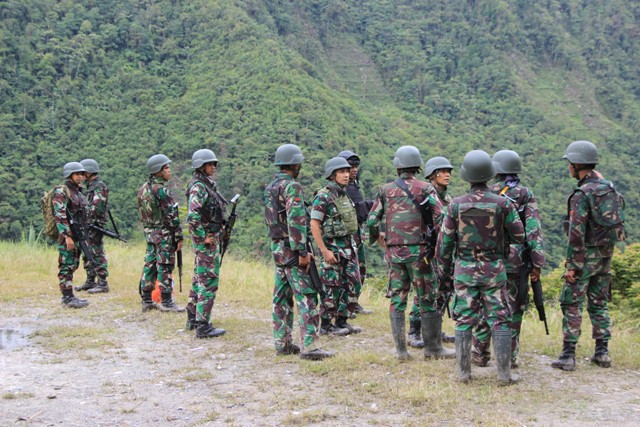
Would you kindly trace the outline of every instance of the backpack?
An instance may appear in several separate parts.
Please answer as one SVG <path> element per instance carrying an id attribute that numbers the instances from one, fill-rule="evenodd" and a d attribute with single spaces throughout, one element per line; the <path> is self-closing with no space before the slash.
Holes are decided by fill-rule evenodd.
<path id="1" fill-rule="evenodd" d="M 598 226 L 605 230 L 605 240 L 608 236 L 609 242 L 623 241 L 626 237 L 624 226 L 625 218 L 624 210 L 625 206 L 625 200 L 610 181 L 602 179 L 596 185 L 590 186 L 589 191 L 586 191 L 591 208 L 591 213 L 593 221 Z"/>
<path id="2" fill-rule="evenodd" d="M 53 195 L 58 188 L 64 188 L 68 199 L 71 196 L 68 188 L 63 185 L 56 185 L 50 191 L 45 191 L 43 196 L 40 201 L 40 207 L 44 220 L 44 226 L 42 232 L 44 235 L 56 241 L 59 235 L 59 234 L 55 220 L 55 216 L 52 203 Z"/>

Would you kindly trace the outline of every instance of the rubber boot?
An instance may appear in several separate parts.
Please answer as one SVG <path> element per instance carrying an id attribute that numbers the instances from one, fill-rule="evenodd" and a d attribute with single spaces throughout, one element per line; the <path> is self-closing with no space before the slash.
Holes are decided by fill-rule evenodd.
<path id="1" fill-rule="evenodd" d="M 185 311 L 185 309 L 180 307 L 173 301 L 171 292 L 161 294 L 162 299 L 162 303 L 159 307 L 160 311 L 167 312 L 172 312 L 176 313 Z"/>
<path id="2" fill-rule="evenodd" d="M 336 320 L 336 327 L 342 329 L 346 329 L 351 333 L 358 333 L 362 332 L 362 328 L 352 325 L 348 324 L 347 321 L 348 317 L 344 316 L 339 316 Z"/>
<path id="3" fill-rule="evenodd" d="M 76 286 L 74 289 L 79 292 L 82 291 L 87 291 L 90 289 L 94 288 L 96 285 L 96 276 L 88 275 L 87 276 L 86 280 L 83 285 L 79 286 Z"/>
<path id="4" fill-rule="evenodd" d="M 596 340 L 595 354 L 591 357 L 591 362 L 598 365 L 603 368 L 611 368 L 611 359 L 608 353 L 608 342 L 601 339 Z"/>
<path id="5" fill-rule="evenodd" d="M 423 313 L 421 316 L 421 325 L 424 344 L 424 354 L 425 358 L 455 358 L 455 350 L 447 349 L 442 346 L 442 315 L 436 312 L 432 313 Z"/>
<path id="6" fill-rule="evenodd" d="M 396 349 L 396 356 L 400 361 L 404 361 L 410 359 L 411 357 L 407 351 L 405 335 L 405 314 L 406 313 L 402 312 L 395 311 L 390 313 L 390 319 L 392 334 L 394 341 Z"/>
<path id="7" fill-rule="evenodd" d="M 472 330 L 462 331 L 455 330 L 455 337 L 456 363 L 458 381 L 465 383 L 471 381 L 471 348 Z"/>
<path id="8" fill-rule="evenodd" d="M 576 343 L 564 341 L 563 344 L 563 348 L 562 352 L 557 360 L 554 360 L 551 364 L 552 367 L 566 371 L 571 371 L 575 370 L 575 351 Z"/>
<path id="9" fill-rule="evenodd" d="M 206 338 L 211 338 L 220 336 L 225 334 L 227 332 L 223 329 L 219 328 L 214 328 L 210 323 L 205 321 L 197 322 L 196 321 L 197 325 L 196 330 L 195 337 L 199 339 Z"/>
<path id="10" fill-rule="evenodd" d="M 62 306 L 69 308 L 83 308 L 89 305 L 88 300 L 76 298 L 73 293 L 73 289 L 69 288 L 62 291 Z"/>
<path id="11" fill-rule="evenodd" d="M 99 278 L 96 286 L 88 290 L 89 295 L 90 294 L 103 293 L 108 293 L 109 291 L 108 282 L 105 280 L 107 279 Z"/>
<path id="12" fill-rule="evenodd" d="M 158 305 L 153 301 L 152 296 L 152 291 L 150 290 L 148 291 L 142 291 L 141 296 L 142 299 L 141 304 L 141 308 L 143 313 L 147 311 L 159 309 Z"/>
<path id="13" fill-rule="evenodd" d="M 305 360 L 310 360 L 317 361 L 332 357 L 333 357 L 335 353 L 323 350 L 318 348 L 312 350 L 304 349 L 300 354 L 300 359 Z"/>
<path id="14" fill-rule="evenodd" d="M 520 376 L 511 373 L 511 358 L 512 352 L 511 348 L 512 338 L 512 332 L 509 330 L 498 330 L 492 331 L 492 335 L 494 344 L 494 350 L 496 358 L 499 385 L 509 385 L 518 381 Z"/>
<path id="15" fill-rule="evenodd" d="M 408 334 L 408 343 L 410 347 L 417 348 L 424 348 L 424 343 L 421 337 L 421 320 L 415 320 L 409 322 L 410 328 Z"/>

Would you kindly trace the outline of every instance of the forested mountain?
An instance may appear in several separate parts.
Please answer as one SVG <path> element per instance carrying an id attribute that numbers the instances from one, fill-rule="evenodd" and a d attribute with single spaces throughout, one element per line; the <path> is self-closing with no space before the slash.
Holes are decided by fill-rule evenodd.
<path id="1" fill-rule="evenodd" d="M 559 264 L 565 247 L 560 225 L 566 198 L 574 184 L 561 157 L 567 144 L 580 138 L 594 141 L 601 151 L 602 162 L 598 169 L 626 195 L 628 228 L 631 241 L 638 241 L 638 187 L 632 183 L 638 168 L 640 113 L 640 3 L 615 0 L 596 2 L 573 0 L 525 1 L 363 1 L 158 0 L 100 1 L 9 0 L 0 2 L 0 238 L 16 239 L 31 225 L 42 227 L 38 204 L 43 191 L 61 179 L 62 164 L 88 157 L 98 160 L 111 190 L 111 202 L 120 226 L 132 235 L 137 234 L 136 191 L 146 177 L 145 161 L 159 151 L 173 158 L 174 184 L 181 197 L 190 173 L 190 155 L 199 148 L 212 148 L 220 159 L 218 181 L 225 196 L 242 193 L 236 250 L 259 256 L 266 250 L 261 190 L 272 174 L 271 157 L 281 143 L 298 143 L 307 155 L 302 178 L 309 198 L 320 185 L 323 162 L 347 147 L 363 157 L 362 182 L 371 197 L 377 185 L 393 178 L 391 160 L 396 147 L 407 144 L 418 146 L 426 158 L 445 154 L 457 167 L 468 150 L 516 149 L 525 161 L 523 180 L 538 196 L 551 266 Z M 467 186 L 454 173 L 453 195 L 461 194 Z"/>

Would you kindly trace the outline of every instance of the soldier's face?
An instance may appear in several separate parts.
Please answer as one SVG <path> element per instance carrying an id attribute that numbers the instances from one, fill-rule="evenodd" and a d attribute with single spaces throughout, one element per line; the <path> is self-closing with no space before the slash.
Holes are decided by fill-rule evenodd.
<path id="1" fill-rule="evenodd" d="M 160 172 L 162 178 L 166 181 L 170 180 L 171 176 L 171 170 L 170 165 L 164 165 Z"/>
<path id="2" fill-rule="evenodd" d="M 70 176 L 71 180 L 74 184 L 78 185 L 82 184 L 85 180 L 85 173 L 83 172 L 75 172 Z"/>
<path id="3" fill-rule="evenodd" d="M 571 177 L 576 178 L 577 176 L 577 171 L 573 164 L 569 163 L 568 162 L 568 166 L 569 172 Z"/>
<path id="4" fill-rule="evenodd" d="M 337 184 L 342 186 L 346 186 L 349 182 L 350 172 L 350 168 L 343 168 L 345 169 L 336 170 L 334 179 Z"/>
<path id="5" fill-rule="evenodd" d="M 451 170 L 449 169 L 441 169 L 436 172 L 434 182 L 435 180 L 435 184 L 446 187 L 449 185 L 451 176 Z"/>
<path id="6" fill-rule="evenodd" d="M 203 168 L 204 169 L 204 173 L 208 176 L 213 176 L 216 170 L 216 168 L 217 164 L 214 162 L 208 162 L 210 163 L 206 163 Z"/>
<path id="7" fill-rule="evenodd" d="M 349 180 L 351 181 L 355 181 L 357 178 L 358 171 L 359 167 L 357 166 L 352 166 L 349 171 Z"/>

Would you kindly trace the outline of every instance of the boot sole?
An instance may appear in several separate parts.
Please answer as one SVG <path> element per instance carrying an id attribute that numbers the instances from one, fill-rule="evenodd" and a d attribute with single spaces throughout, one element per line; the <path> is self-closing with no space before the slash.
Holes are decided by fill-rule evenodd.
<path id="1" fill-rule="evenodd" d="M 573 371 L 575 370 L 575 366 L 573 367 L 569 367 L 559 366 L 552 364 L 551 366 L 556 369 L 559 369 L 565 371 Z"/>

